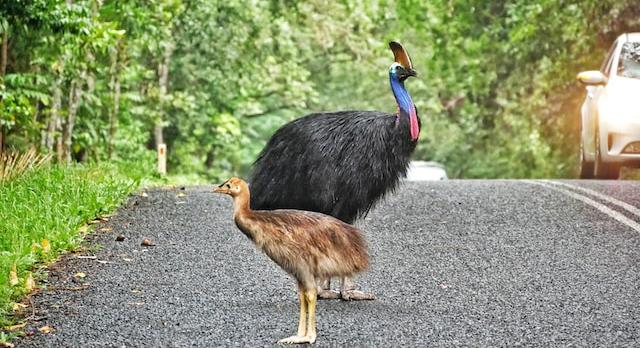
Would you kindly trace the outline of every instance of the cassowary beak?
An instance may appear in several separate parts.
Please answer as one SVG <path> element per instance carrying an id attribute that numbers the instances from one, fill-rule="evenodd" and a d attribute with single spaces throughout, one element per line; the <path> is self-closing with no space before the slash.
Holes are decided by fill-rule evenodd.
<path id="1" fill-rule="evenodd" d="M 218 186 L 213 188 L 212 192 L 217 193 L 228 193 L 228 190 L 222 186 L 224 186 L 224 183 Z"/>
<path id="2" fill-rule="evenodd" d="M 412 76 L 412 77 L 416 77 L 418 76 L 416 71 L 415 70 L 410 68 L 410 69 L 407 70 L 407 77 Z"/>

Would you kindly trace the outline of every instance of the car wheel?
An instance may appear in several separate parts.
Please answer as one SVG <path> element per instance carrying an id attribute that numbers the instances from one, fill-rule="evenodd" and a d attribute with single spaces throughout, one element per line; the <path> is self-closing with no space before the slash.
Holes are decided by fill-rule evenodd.
<path id="1" fill-rule="evenodd" d="M 585 156 L 584 155 L 584 146 L 582 141 L 581 140 L 580 147 L 580 172 L 579 177 L 582 179 L 593 179 L 594 177 L 594 163 L 595 162 L 586 160 Z"/>
<path id="2" fill-rule="evenodd" d="M 596 145 L 596 150 L 594 168 L 594 174 L 596 178 L 601 179 L 618 179 L 620 171 L 620 165 L 616 163 L 606 163 L 602 161 L 601 156 L 601 149 L 599 129 L 596 129 L 596 137 L 595 141 Z"/>

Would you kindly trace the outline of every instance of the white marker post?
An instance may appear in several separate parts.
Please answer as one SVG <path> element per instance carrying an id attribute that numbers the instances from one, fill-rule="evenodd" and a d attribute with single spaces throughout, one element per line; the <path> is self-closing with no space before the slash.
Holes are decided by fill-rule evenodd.
<path id="1" fill-rule="evenodd" d="M 166 173 L 166 144 L 163 143 L 158 145 L 157 149 L 158 155 L 158 171 L 161 175 L 165 175 Z"/>

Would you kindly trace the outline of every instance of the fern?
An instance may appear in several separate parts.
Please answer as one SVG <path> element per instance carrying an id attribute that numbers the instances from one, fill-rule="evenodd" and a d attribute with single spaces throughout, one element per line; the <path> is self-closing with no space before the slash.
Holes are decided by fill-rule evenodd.
<path id="1" fill-rule="evenodd" d="M 4 87 L 2 91 L 3 97 L 8 99 L 12 97 L 17 98 L 23 96 L 29 99 L 38 100 L 47 106 L 50 98 L 47 90 L 48 80 L 43 76 L 38 74 L 28 73 L 22 73 L 20 74 L 8 74 L 4 76 Z"/>

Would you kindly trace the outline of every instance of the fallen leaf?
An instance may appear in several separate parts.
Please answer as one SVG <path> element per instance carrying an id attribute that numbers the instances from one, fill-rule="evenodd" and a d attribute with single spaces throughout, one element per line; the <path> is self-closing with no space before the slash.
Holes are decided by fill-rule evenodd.
<path id="1" fill-rule="evenodd" d="M 143 192 L 139 195 L 142 197 L 148 197 L 148 194 L 145 192 Z"/>
<path id="2" fill-rule="evenodd" d="M 78 230 L 78 232 L 83 233 L 87 233 L 89 228 L 89 226 L 88 225 L 85 225 L 81 226 Z"/>
<path id="3" fill-rule="evenodd" d="M 14 331 L 23 328 L 27 325 L 27 322 L 23 322 L 23 323 L 10 326 L 5 327 L 5 329 L 9 331 Z"/>
<path id="4" fill-rule="evenodd" d="M 27 291 L 31 291 L 36 288 L 36 284 L 32 274 L 33 273 L 29 272 L 25 280 L 25 287 Z"/>
<path id="5" fill-rule="evenodd" d="M 43 252 L 47 253 L 50 252 L 51 248 L 51 244 L 50 243 L 47 239 L 43 239 L 40 244 L 41 244 L 43 251 Z"/>
<path id="6" fill-rule="evenodd" d="M 112 261 L 102 260 L 97 260 L 98 263 L 102 264 L 106 264 L 113 263 Z"/>
<path id="7" fill-rule="evenodd" d="M 9 282 L 11 286 L 15 286 L 19 284 L 19 280 L 17 274 L 16 264 L 13 264 L 11 271 L 9 276 L 10 280 Z"/>
<path id="8" fill-rule="evenodd" d="M 14 312 L 15 311 L 19 311 L 23 309 L 28 307 L 28 306 L 21 303 L 14 303 L 12 308 Z"/>
<path id="9" fill-rule="evenodd" d="M 92 220 L 87 223 L 91 225 L 94 224 L 98 224 L 102 222 L 101 220 L 97 219 L 93 220 Z"/>
<path id="10" fill-rule="evenodd" d="M 76 256 L 76 258 L 81 259 L 96 259 L 97 257 L 93 255 L 78 255 L 80 256 Z"/>
<path id="11" fill-rule="evenodd" d="M 123 257 L 122 259 L 127 262 L 131 262 L 134 261 L 130 258 Z"/>
<path id="12" fill-rule="evenodd" d="M 155 246 L 155 244 L 152 240 L 148 238 L 144 238 L 142 242 L 141 243 L 142 246 Z"/>
<path id="13" fill-rule="evenodd" d="M 91 285 L 87 284 L 82 284 L 84 285 L 69 287 L 71 286 L 50 286 L 46 289 L 49 291 L 79 291 L 87 289 Z M 58 306 L 56 305 L 52 305 L 53 307 Z M 59 305 L 58 307 L 55 308 L 59 308 Z"/>
<path id="14" fill-rule="evenodd" d="M 47 334 L 53 331 L 52 327 L 48 325 L 41 327 L 37 330 L 43 334 Z"/>
<path id="15" fill-rule="evenodd" d="M 145 302 L 128 302 L 129 305 L 141 306 L 145 304 Z"/>
<path id="16" fill-rule="evenodd" d="M 75 278 L 79 278 L 81 279 L 86 277 L 86 274 L 83 272 L 79 272 L 75 274 L 74 275 Z"/>
<path id="17" fill-rule="evenodd" d="M 133 289 L 132 291 L 131 289 L 131 293 L 137 294 L 142 293 L 142 291 L 138 289 Z"/>
<path id="18" fill-rule="evenodd" d="M 98 231 L 106 232 L 108 232 L 112 231 L 112 228 L 108 227 L 104 227 L 106 228 L 102 228 Z"/>
<path id="19" fill-rule="evenodd" d="M 15 348 L 15 345 L 9 342 L 0 342 L 0 347 L 5 348 Z"/>
<path id="20" fill-rule="evenodd" d="M 177 194 L 176 197 L 183 197 L 188 196 L 184 193 L 181 192 Z"/>

